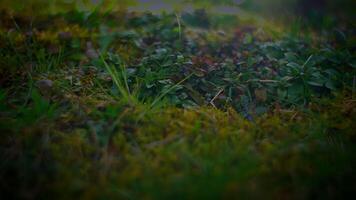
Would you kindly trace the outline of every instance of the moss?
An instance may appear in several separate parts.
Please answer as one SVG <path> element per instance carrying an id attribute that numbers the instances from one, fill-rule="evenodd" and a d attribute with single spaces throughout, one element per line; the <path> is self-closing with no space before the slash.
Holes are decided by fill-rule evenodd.
<path id="1" fill-rule="evenodd" d="M 309 197 L 319 187 L 325 187 L 320 181 L 335 174 L 353 176 L 345 163 L 349 163 L 350 167 L 354 165 L 353 144 L 348 142 L 343 143 L 342 151 L 328 141 L 328 135 L 323 133 L 324 130 L 336 129 L 343 141 L 352 136 L 353 123 L 343 126 L 335 126 L 334 120 L 339 117 L 345 120 L 350 120 L 355 117 L 355 111 L 349 111 L 349 117 L 342 116 L 346 113 L 338 108 L 346 105 L 338 103 L 332 103 L 330 108 L 318 110 L 320 115 L 305 115 L 297 122 L 291 121 L 283 114 L 262 117 L 254 123 L 246 121 L 232 110 L 225 112 L 210 108 L 187 110 L 172 108 L 156 113 L 150 113 L 137 124 L 134 129 L 127 129 L 137 116 L 131 110 L 130 115 L 118 115 L 119 126 L 110 133 L 109 141 L 103 145 L 96 144 L 91 138 L 91 133 L 84 129 L 75 129 L 67 133 L 63 133 L 52 128 L 48 129 L 38 128 L 24 130 L 18 133 L 24 136 L 16 138 L 16 146 L 2 146 L 3 152 L 16 151 L 18 156 L 2 155 L 3 159 L 10 160 L 2 165 L 2 171 L 14 170 L 31 180 L 37 180 L 41 174 L 41 184 L 48 185 L 42 191 L 61 194 L 57 197 L 70 198 L 80 193 L 82 197 L 123 197 L 127 195 L 142 198 L 168 197 L 172 195 L 179 195 L 183 198 L 221 195 L 225 197 L 237 194 L 255 197 L 267 192 L 272 197 L 291 196 Z M 21 162 L 28 159 L 33 160 L 39 164 L 26 169 L 29 173 L 22 172 L 20 166 L 9 164 Z M 13 187 L 19 187 L 26 191 L 32 191 L 33 187 L 15 180 Z M 335 183 L 328 181 L 327 185 L 337 190 L 342 182 Z M 101 137 L 109 132 L 96 132 L 96 137 Z M 273 190 L 269 190 L 268 184 L 273 183 Z M 5 141 L 11 141 L 9 136 Z M 347 187 L 342 191 L 348 191 Z"/>

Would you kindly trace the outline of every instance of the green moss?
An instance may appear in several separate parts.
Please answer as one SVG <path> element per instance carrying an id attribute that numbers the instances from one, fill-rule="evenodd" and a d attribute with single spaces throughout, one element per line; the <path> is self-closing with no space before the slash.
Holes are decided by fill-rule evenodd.
<path id="1" fill-rule="evenodd" d="M 59 194 L 58 197 L 71 198 L 81 193 L 81 197 L 96 198 L 115 197 L 150 198 L 167 198 L 171 197 L 192 198 L 216 197 L 220 198 L 232 196 L 261 197 L 266 194 L 270 197 L 280 198 L 284 196 L 307 198 L 314 194 L 318 195 L 327 188 L 332 189 L 334 195 L 343 195 L 342 191 L 349 192 L 352 186 L 344 188 L 345 177 L 353 177 L 352 168 L 355 163 L 353 152 L 354 147 L 351 141 L 354 125 L 350 124 L 335 127 L 335 119 L 352 120 L 355 116 L 355 110 L 340 110 L 341 103 L 328 103 L 329 108 L 318 110 L 318 114 L 300 115 L 296 118 L 291 119 L 289 114 L 273 114 L 260 118 L 254 123 L 244 120 L 234 111 L 224 112 L 209 108 L 186 110 L 172 108 L 162 111 L 149 113 L 133 127 L 136 114 L 134 110 L 125 115 L 118 113 L 116 128 L 98 132 L 88 129 L 75 129 L 67 133 L 63 133 L 52 128 L 45 129 L 41 128 L 25 129 L 18 132 L 24 137 L 18 137 L 11 141 L 9 136 L 4 138 L 3 159 L 8 160 L 2 164 L 2 171 L 14 170 L 31 180 L 47 186 L 40 191 Z M 15 178 L 12 187 L 22 188 L 23 192 L 33 190 L 32 186 L 19 181 L 21 176 Z M 99 145 L 94 138 L 103 137 L 104 133 L 111 135 L 105 145 Z M 32 163 L 30 168 L 15 164 L 27 161 Z M 6 146 L 10 141 L 18 145 Z M 16 157 L 9 152 L 18 152 Z M 349 101 L 342 97 L 340 101 Z M 346 111 L 349 117 L 344 116 Z M 100 121 L 93 124 L 99 125 Z"/>

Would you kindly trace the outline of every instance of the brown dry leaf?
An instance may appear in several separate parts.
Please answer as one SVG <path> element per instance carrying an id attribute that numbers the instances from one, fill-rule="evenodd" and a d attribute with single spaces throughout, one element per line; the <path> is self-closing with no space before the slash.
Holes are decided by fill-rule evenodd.
<path id="1" fill-rule="evenodd" d="M 256 90 L 254 91 L 257 101 L 261 102 L 265 102 L 267 99 L 267 90 L 262 88 L 258 89 L 254 89 Z"/>

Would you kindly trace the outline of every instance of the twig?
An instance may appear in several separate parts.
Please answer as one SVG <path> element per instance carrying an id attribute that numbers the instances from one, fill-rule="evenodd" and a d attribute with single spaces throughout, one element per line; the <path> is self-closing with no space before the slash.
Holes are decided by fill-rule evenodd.
<path id="1" fill-rule="evenodd" d="M 298 112 L 295 112 L 290 119 L 290 121 L 293 121 L 298 114 Z"/>
<path id="2" fill-rule="evenodd" d="M 224 89 L 220 89 L 219 91 L 210 102 L 211 105 L 215 108 L 217 107 L 215 106 L 214 102 L 219 95 L 224 91 Z"/>
<path id="3" fill-rule="evenodd" d="M 269 83 L 277 83 L 280 81 L 274 80 L 249 80 L 246 82 L 254 82 Z"/>

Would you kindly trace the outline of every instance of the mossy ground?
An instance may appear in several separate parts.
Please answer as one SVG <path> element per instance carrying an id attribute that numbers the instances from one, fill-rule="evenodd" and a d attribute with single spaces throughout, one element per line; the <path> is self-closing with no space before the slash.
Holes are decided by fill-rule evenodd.
<path id="1" fill-rule="evenodd" d="M 261 27 L 249 21 L 247 25 L 235 15 L 214 16 L 200 10 L 190 14 L 169 14 L 157 15 L 119 11 L 103 12 L 99 9 L 90 12 L 76 10 L 50 14 L 42 12 L 32 18 L 25 14 L 4 9 L 1 13 L 0 44 L 1 65 L 0 78 L 0 130 L 2 134 L 0 141 L 0 194 L 7 199 L 203 199 L 340 199 L 351 197 L 356 190 L 354 170 L 356 166 L 356 122 L 354 26 L 342 24 L 333 31 L 302 31 L 296 27 L 275 27 L 271 24 Z"/>

